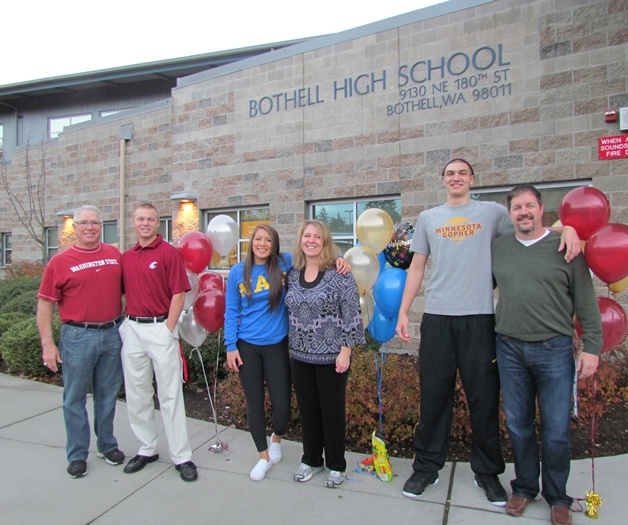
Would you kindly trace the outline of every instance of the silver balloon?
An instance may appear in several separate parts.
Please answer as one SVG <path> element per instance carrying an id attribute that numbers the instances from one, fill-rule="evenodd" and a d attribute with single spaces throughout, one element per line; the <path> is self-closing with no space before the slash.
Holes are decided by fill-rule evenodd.
<path id="1" fill-rule="evenodd" d="M 183 309 L 185 311 L 189 310 L 193 305 L 198 295 L 199 291 L 199 283 L 197 274 L 188 269 L 186 271 L 189 281 L 191 288 L 188 292 L 186 292 L 184 304 Z"/>
<path id="2" fill-rule="evenodd" d="M 197 324 L 194 317 L 193 308 L 189 308 L 187 311 L 183 311 L 178 321 L 178 331 L 180 336 L 189 344 L 193 347 L 196 348 L 200 347 L 204 342 L 208 334 L 206 330 L 201 326 Z"/>
<path id="3" fill-rule="evenodd" d="M 232 218 L 226 215 L 218 215 L 209 222 L 207 229 L 206 234 L 212 243 L 213 249 L 223 257 L 227 257 L 237 245 L 239 238 L 238 225 Z"/>

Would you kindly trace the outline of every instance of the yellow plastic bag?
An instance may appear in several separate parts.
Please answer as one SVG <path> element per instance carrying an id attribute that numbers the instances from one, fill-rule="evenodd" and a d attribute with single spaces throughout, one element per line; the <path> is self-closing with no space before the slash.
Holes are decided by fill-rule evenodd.
<path id="1" fill-rule="evenodd" d="M 388 482 L 392 481 L 393 477 L 392 469 L 384 441 L 381 438 L 377 437 L 374 430 L 372 437 L 372 441 L 373 461 L 376 474 L 380 480 Z"/>

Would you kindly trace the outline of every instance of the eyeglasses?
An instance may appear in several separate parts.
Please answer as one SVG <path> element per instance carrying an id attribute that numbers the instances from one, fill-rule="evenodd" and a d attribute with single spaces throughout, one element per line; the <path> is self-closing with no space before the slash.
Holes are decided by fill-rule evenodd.
<path id="1" fill-rule="evenodd" d="M 73 223 L 75 226 L 84 227 L 90 226 L 95 227 L 100 227 L 102 223 L 99 221 L 78 221 Z"/>

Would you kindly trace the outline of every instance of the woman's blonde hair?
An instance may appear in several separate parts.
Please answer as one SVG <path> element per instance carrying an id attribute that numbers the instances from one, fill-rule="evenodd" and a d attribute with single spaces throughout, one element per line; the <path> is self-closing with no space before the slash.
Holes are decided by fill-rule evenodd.
<path id="1" fill-rule="evenodd" d="M 335 267 L 335 261 L 338 256 L 336 247 L 333 241 L 331 233 L 327 225 L 319 220 L 310 219 L 303 222 L 298 231 L 295 242 L 292 266 L 298 270 L 304 270 L 306 262 L 305 256 L 301 248 L 301 241 L 304 231 L 308 225 L 312 225 L 316 227 L 320 233 L 323 245 L 318 261 L 319 270 L 323 271 L 331 269 Z"/>

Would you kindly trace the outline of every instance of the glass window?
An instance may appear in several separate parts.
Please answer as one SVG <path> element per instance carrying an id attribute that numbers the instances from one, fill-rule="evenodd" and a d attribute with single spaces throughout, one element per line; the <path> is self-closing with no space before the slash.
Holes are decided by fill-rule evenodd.
<path id="1" fill-rule="evenodd" d="M 44 256 L 46 262 L 50 260 L 58 251 L 58 244 L 59 232 L 58 227 L 50 227 L 45 229 L 45 237 Z"/>
<path id="2" fill-rule="evenodd" d="M 100 111 L 99 115 L 100 117 L 104 117 L 116 114 L 123 110 L 103 110 L 105 111 Z"/>
<path id="3" fill-rule="evenodd" d="M 103 222 L 102 229 L 101 237 L 103 243 L 118 246 L 118 234 L 117 221 L 109 221 Z"/>
<path id="4" fill-rule="evenodd" d="M 169 217 L 161 217 L 160 220 L 160 224 L 157 233 L 162 235 L 163 240 L 169 243 L 172 243 L 172 219 Z"/>
<path id="5" fill-rule="evenodd" d="M 232 218 L 238 224 L 239 230 L 239 237 L 238 245 L 228 256 L 223 258 L 216 251 L 210 263 L 210 268 L 218 269 L 223 268 L 229 268 L 245 258 L 248 247 L 248 242 L 253 231 L 256 226 L 261 223 L 266 224 L 270 224 L 270 216 L 268 208 L 251 208 L 235 210 L 205 212 L 205 232 L 211 220 L 218 215 L 226 215 Z"/>
<path id="6" fill-rule="evenodd" d="M 544 211 L 543 220 L 543 226 L 552 226 L 555 222 L 559 220 L 559 208 L 563 198 L 571 190 L 578 187 L 591 185 L 591 180 L 584 180 L 549 183 L 529 183 L 537 188 L 542 195 Z M 506 206 L 506 199 L 507 195 L 513 186 L 503 187 L 475 188 L 472 191 L 471 196 L 474 200 L 491 201 L 497 202 Z"/>
<path id="7" fill-rule="evenodd" d="M 0 266 L 4 267 L 11 264 L 12 258 L 11 233 L 0 233 Z"/>
<path id="8" fill-rule="evenodd" d="M 356 231 L 356 218 L 367 209 L 379 208 L 387 212 L 395 225 L 401 221 L 401 202 L 399 197 L 372 200 L 368 199 L 353 201 L 333 201 L 310 204 L 310 216 L 325 223 L 330 229 L 335 243 L 343 254 L 358 243 Z"/>
<path id="9" fill-rule="evenodd" d="M 75 115 L 62 117 L 48 118 L 49 135 L 50 139 L 55 138 L 62 132 L 64 127 L 83 122 L 88 121 L 92 119 L 92 114 L 82 114 L 80 115 Z"/>

